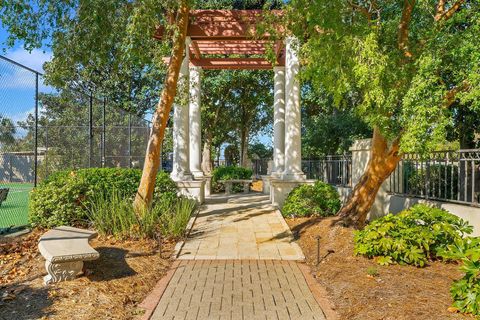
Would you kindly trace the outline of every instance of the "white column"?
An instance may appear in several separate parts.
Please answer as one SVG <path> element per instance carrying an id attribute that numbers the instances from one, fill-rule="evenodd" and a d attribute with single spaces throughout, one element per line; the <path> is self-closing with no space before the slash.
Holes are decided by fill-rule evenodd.
<path id="1" fill-rule="evenodd" d="M 298 47 L 298 40 L 293 37 L 286 37 L 286 57 L 285 80 L 285 97 L 286 101 L 285 106 L 285 165 L 284 178 L 296 180 L 299 179 L 306 179 L 301 169 L 301 120 L 300 97 L 300 82 L 298 78 L 299 66 L 299 61 L 297 53 Z"/>
<path id="2" fill-rule="evenodd" d="M 203 177 L 203 173 L 201 167 L 201 116 L 200 112 L 201 100 L 201 76 L 202 68 L 195 66 L 190 66 L 190 98 L 189 119 L 190 141 L 190 170 L 195 178 L 199 178 Z"/>
<path id="3" fill-rule="evenodd" d="M 274 138 L 274 147 L 272 176 L 277 176 L 282 174 L 285 168 L 285 67 L 278 67 L 274 67 Z"/>
<path id="4" fill-rule="evenodd" d="M 189 75 L 189 56 L 188 49 L 190 41 L 187 38 L 186 45 L 187 49 L 181 67 L 177 87 L 177 94 L 174 105 L 173 126 L 173 161 L 171 177 L 174 181 L 184 181 L 191 180 L 192 176 L 189 167 L 189 108 L 188 97 Z"/>

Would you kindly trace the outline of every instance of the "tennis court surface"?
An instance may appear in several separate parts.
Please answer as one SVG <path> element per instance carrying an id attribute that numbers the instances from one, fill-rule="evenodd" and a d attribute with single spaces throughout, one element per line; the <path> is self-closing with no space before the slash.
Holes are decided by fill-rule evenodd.
<path id="1" fill-rule="evenodd" d="M 8 188 L 9 190 L 6 200 L 0 205 L 0 229 L 9 227 L 26 225 L 28 222 L 28 206 L 29 194 L 33 187 L 33 184 L 29 183 L 22 183 L 0 182 L 0 188 Z"/>

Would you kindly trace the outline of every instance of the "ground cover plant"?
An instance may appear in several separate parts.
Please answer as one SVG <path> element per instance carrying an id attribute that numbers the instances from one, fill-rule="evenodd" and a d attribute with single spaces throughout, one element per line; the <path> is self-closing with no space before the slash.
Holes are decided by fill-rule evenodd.
<path id="1" fill-rule="evenodd" d="M 466 221 L 444 210 L 427 206 L 422 204 L 418 204 L 396 215 L 391 214 L 373 221 L 362 230 L 357 232 L 354 237 L 356 254 L 365 256 L 370 258 L 375 257 L 377 262 L 382 265 L 397 263 L 402 264 L 409 264 L 422 267 L 431 259 L 439 257 L 439 253 L 449 246 L 462 239 L 466 234 L 470 234 L 474 230 Z"/>
<path id="2" fill-rule="evenodd" d="M 460 260 L 462 263 L 460 270 L 464 272 L 464 276 L 458 280 L 454 281 L 450 291 L 454 302 L 453 306 L 462 312 L 480 316 L 480 237 L 467 237 L 467 238 L 456 240 L 454 244 L 450 244 L 446 248 L 439 251 L 439 255 L 446 259 Z"/>
<path id="3" fill-rule="evenodd" d="M 463 277 L 454 280 L 450 290 L 455 310 L 480 316 L 480 238 L 465 237 L 474 230 L 466 221 L 444 210 L 420 204 L 412 207 L 394 216 L 390 214 L 374 221 L 366 226 L 364 230 L 356 232 L 354 237 L 355 243 L 354 253 L 371 258 L 376 256 L 376 260 L 380 265 L 399 264 L 408 264 L 423 267 L 434 259 L 454 260 L 461 263 L 460 271 L 464 273 Z"/>
<path id="4" fill-rule="evenodd" d="M 354 228 L 346 228 L 336 223 L 338 217 L 309 217 L 307 218 L 287 218 L 286 220 L 303 252 L 316 280 L 325 290 L 324 296 L 330 300 L 338 313 L 341 320 L 359 320 L 372 319 L 405 320 L 420 319 L 465 320 L 473 317 L 458 313 L 456 309 L 450 307 L 452 303 L 450 288 L 453 282 L 463 276 L 457 263 L 445 263 L 440 260 L 433 260 L 424 268 L 396 264 L 385 266 L 380 265 L 373 260 L 354 254 Z M 317 239 L 320 235 L 320 263 L 317 265 Z"/>
<path id="5" fill-rule="evenodd" d="M 314 185 L 301 185 L 296 187 L 290 192 L 285 201 L 282 211 L 283 216 L 288 217 L 296 217 L 319 216 L 325 217 L 335 215 L 338 211 L 340 209 L 341 203 L 339 195 L 336 189 L 330 185 L 320 181 L 316 181 Z"/>
<path id="6" fill-rule="evenodd" d="M 223 184 L 217 181 L 223 180 L 236 179 L 251 179 L 253 173 L 252 169 L 236 166 L 221 166 L 214 169 L 212 173 L 212 187 L 215 192 L 220 192 L 225 190 Z M 232 192 L 239 192 L 243 190 L 242 185 L 238 184 L 233 184 Z"/>
<path id="7" fill-rule="evenodd" d="M 124 168 L 92 168 L 90 169 L 68 170 L 56 172 L 43 181 L 31 192 L 29 206 L 30 222 L 35 226 L 47 228 L 62 225 L 81 225 L 86 223 L 88 208 L 94 196 L 100 193 L 109 194 L 116 190 L 124 197 L 132 201 L 135 195 L 141 175 L 141 170 Z M 161 171 L 157 176 L 154 197 L 155 203 L 163 197 L 175 198 L 177 191 L 176 186 L 167 173 Z"/>

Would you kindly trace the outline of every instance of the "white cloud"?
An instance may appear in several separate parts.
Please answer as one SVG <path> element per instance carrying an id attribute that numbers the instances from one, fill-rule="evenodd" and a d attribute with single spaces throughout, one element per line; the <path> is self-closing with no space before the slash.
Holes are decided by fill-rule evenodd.
<path id="1" fill-rule="evenodd" d="M 35 74 L 30 71 L 1 60 L 0 77 L 0 88 L 15 89 L 35 89 Z M 26 66 L 29 68 L 43 73 L 43 64 L 47 61 L 51 60 L 52 56 L 51 52 L 43 52 L 42 50 L 36 49 L 31 52 L 18 48 L 6 54 L 7 58 Z M 50 89 L 44 85 L 42 80 L 40 77 L 40 90 L 45 92 Z"/>
<path id="2" fill-rule="evenodd" d="M 28 67 L 29 68 L 37 71 L 43 73 L 43 65 L 46 61 L 50 61 L 52 58 L 52 52 L 45 52 L 39 49 L 35 49 L 29 52 L 21 48 L 18 48 L 6 54 L 6 57 Z"/>

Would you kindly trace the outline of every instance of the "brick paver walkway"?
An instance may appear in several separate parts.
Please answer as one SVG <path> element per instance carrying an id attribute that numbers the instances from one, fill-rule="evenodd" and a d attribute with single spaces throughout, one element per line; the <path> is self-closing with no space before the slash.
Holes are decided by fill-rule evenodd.
<path id="1" fill-rule="evenodd" d="M 261 319 L 326 319 L 309 288 L 296 262 L 291 261 L 253 260 L 191 260 L 181 262 L 164 293 L 151 319 L 242 319 L 246 320 Z"/>
<path id="2" fill-rule="evenodd" d="M 304 256 L 298 245 L 294 243 L 291 231 L 278 210 L 271 205 L 268 196 L 251 194 L 247 196 L 220 197 L 207 200 L 207 204 L 203 207 L 195 222 L 194 226 L 179 255 L 178 259 L 260 259 L 283 260 L 303 260 Z"/>
<path id="3" fill-rule="evenodd" d="M 305 266 L 296 261 L 304 259 L 302 251 L 293 240 L 290 229 L 278 211 L 269 204 L 268 196 L 254 195 L 211 198 L 201 210 L 179 256 L 168 276 L 161 280 L 151 296 L 143 303 L 147 311 L 145 319 L 152 315 L 150 319 L 241 319 L 245 320 L 264 319 L 327 319 L 315 298 L 320 298 L 317 289 L 312 289 L 317 294 L 312 294 L 309 285 L 313 288 L 315 282 L 305 271 Z"/>

